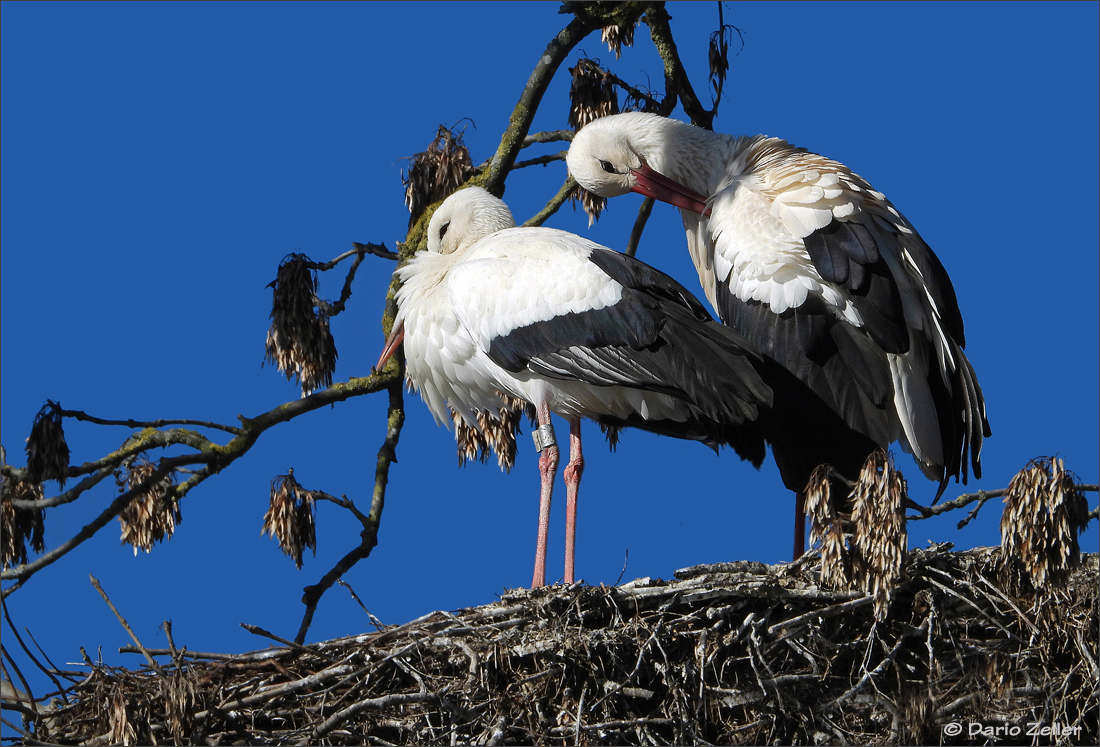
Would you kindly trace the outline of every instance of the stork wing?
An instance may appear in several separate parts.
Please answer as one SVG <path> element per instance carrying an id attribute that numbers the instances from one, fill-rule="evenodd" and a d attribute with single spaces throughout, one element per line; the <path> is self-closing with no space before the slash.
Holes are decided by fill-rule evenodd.
<path id="1" fill-rule="evenodd" d="M 660 392 L 689 403 L 704 415 L 721 422 L 736 423 L 755 417 L 759 405 L 771 404 L 771 392 L 754 368 L 755 350 L 742 335 L 711 320 L 702 305 L 680 284 L 644 264 L 570 234 L 542 229 L 539 234 L 521 235 L 525 228 L 492 236 L 509 244 L 506 256 L 486 256 L 461 263 L 451 273 L 448 290 L 461 323 L 472 330 L 480 346 L 493 362 L 512 373 L 527 372 L 599 386 L 618 386 Z M 493 247 L 478 246 L 483 255 Z M 533 242 L 536 237 L 556 240 Z"/>

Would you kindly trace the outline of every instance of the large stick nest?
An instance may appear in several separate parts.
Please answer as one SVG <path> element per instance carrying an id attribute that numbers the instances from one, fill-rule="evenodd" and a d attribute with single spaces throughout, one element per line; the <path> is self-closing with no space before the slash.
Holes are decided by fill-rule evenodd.
<path id="1" fill-rule="evenodd" d="M 641 579 L 616 588 L 576 585 L 510 592 L 497 603 L 450 613 L 436 612 L 404 625 L 350 638 L 231 656 L 180 653 L 155 669 L 129 670 L 94 664 L 91 673 L 35 723 L 38 738 L 64 744 L 683 744 L 1098 743 L 1098 558 L 1088 554 L 1060 586 L 1036 593 L 1023 573 L 1002 561 L 999 548 L 952 553 L 947 546 L 911 552 L 885 621 L 876 623 L 869 596 L 821 588 L 816 558 L 770 567 L 749 561 L 677 571 L 677 581 Z M 1026 736 L 1031 722 L 1050 728 L 1041 736 Z M 953 738 L 948 723 L 963 724 L 963 734 Z M 972 722 L 990 730 L 984 735 L 970 733 Z"/>

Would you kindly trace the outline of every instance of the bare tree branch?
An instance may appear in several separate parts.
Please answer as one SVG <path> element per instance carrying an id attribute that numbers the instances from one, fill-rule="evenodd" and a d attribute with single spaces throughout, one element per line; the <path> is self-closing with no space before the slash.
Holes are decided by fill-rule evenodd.
<path id="1" fill-rule="evenodd" d="M 180 465 L 195 464 L 206 465 L 182 484 L 171 487 L 169 496 L 177 501 L 191 489 L 228 466 L 248 452 L 266 430 L 303 414 L 350 398 L 383 390 L 400 381 L 402 374 L 396 365 L 390 365 L 381 373 L 340 383 L 301 399 L 285 403 L 254 418 L 239 417 L 242 424 L 239 435 L 223 446 L 208 441 L 188 439 L 200 452 L 160 459 L 156 470 L 136 487 L 121 494 L 95 519 L 67 541 L 40 556 L 33 562 L 2 572 L 0 579 L 18 582 L 2 590 L 4 598 L 18 589 L 34 574 L 63 557 L 95 534 L 114 518 L 133 500 L 161 481 L 170 472 Z M 132 454 L 151 448 L 148 443 L 168 441 L 169 435 L 188 432 L 145 429 L 137 438 L 135 442 L 109 456 L 117 464 L 126 456 L 117 456 L 128 451 Z M 12 473 L 23 472 L 11 468 Z"/>
<path id="2" fill-rule="evenodd" d="M 104 425 L 122 426 L 132 428 L 151 428 L 158 429 L 168 425 L 188 425 L 221 430 L 237 435 L 242 432 L 239 427 L 225 425 L 209 421 L 178 419 L 160 419 L 152 421 L 139 421 L 131 419 L 123 420 L 111 420 L 95 417 L 80 411 L 74 411 L 59 409 L 60 414 L 65 417 L 70 417 L 76 420 Z"/>
<path id="3" fill-rule="evenodd" d="M 40 500 L 12 499 L 12 505 L 17 508 L 24 509 L 43 509 L 66 504 L 75 500 L 85 492 L 113 473 L 114 466 L 104 466 L 95 474 L 86 478 L 63 493 L 51 498 Z M 16 475 L 23 470 L 12 469 L 4 472 L 5 477 L 19 479 Z"/>
<path id="4" fill-rule="evenodd" d="M 961 495 L 955 499 L 934 506 L 926 507 L 909 500 L 907 507 L 916 511 L 921 515 L 906 517 L 910 520 L 918 520 L 930 518 L 939 515 L 961 508 L 977 501 L 985 502 L 992 498 L 1003 497 L 1008 489 L 998 489 L 990 491 L 979 491 L 975 493 Z M 1075 489 L 1081 492 L 1100 492 L 1100 485 L 1082 484 L 1076 484 Z"/>
<path id="5" fill-rule="evenodd" d="M 101 596 L 135 644 L 140 649 L 151 668 L 155 670 L 159 675 L 164 676 L 164 671 L 143 645 L 125 619 L 111 601 L 106 593 L 102 588 L 99 581 L 93 575 L 89 574 L 89 578 L 92 585 Z"/>
<path id="6" fill-rule="evenodd" d="M 357 252 L 366 252 L 385 259 L 393 260 L 397 260 L 399 256 L 398 252 L 393 252 L 387 249 L 384 245 L 364 244 L 357 242 L 351 242 Z M 335 259 L 334 262 L 338 261 L 348 255 L 346 254 Z"/>
<path id="7" fill-rule="evenodd" d="M 514 164 L 512 168 L 514 170 L 536 165 L 545 165 L 557 161 L 566 161 L 566 156 L 568 151 L 560 151 L 559 153 L 546 155 L 523 161 L 519 161 Z"/>
<path id="8" fill-rule="evenodd" d="M 667 104 L 667 96 L 665 101 L 659 101 L 651 94 L 643 91 L 633 86 L 609 71 L 605 71 L 612 82 L 628 93 L 630 97 L 638 101 L 646 102 L 643 110 L 649 112 L 662 112 Z M 674 105 L 668 109 L 674 108 Z"/>
<path id="9" fill-rule="evenodd" d="M 545 131 L 527 135 L 523 140 L 522 147 L 525 148 L 537 143 L 562 142 L 560 141 L 571 142 L 574 135 L 573 130 L 556 130 L 552 131 Z"/>
<path id="10" fill-rule="evenodd" d="M 548 86 L 558 68 L 575 46 L 590 33 L 606 25 L 635 23 L 642 13 L 657 6 L 649 3 L 626 2 L 619 4 L 595 4 L 578 9 L 573 20 L 551 40 L 540 57 L 519 99 L 486 175 L 478 177 L 480 185 L 495 195 L 502 197 L 505 177 L 512 169 L 519 151 L 523 146 L 532 121 Z"/>
<path id="11" fill-rule="evenodd" d="M 396 448 L 404 421 L 404 407 L 402 383 L 399 379 L 389 384 L 389 404 L 387 414 L 387 431 L 383 443 L 378 452 L 376 461 L 375 484 L 370 513 L 366 517 L 349 505 L 363 524 L 360 545 L 345 555 L 318 583 L 305 588 L 302 600 L 307 607 L 294 642 L 302 644 L 311 625 L 314 613 L 322 595 L 359 561 L 367 557 L 377 544 L 377 536 L 385 501 L 390 466 L 396 461 Z"/>
<path id="12" fill-rule="evenodd" d="M 697 97 L 678 53 L 669 24 L 670 18 L 662 3 L 654 6 L 647 11 L 644 19 L 650 29 L 652 40 L 660 55 L 664 64 L 666 83 L 666 98 L 659 113 L 667 116 L 675 106 L 675 99 L 678 94 L 686 113 L 694 124 L 709 130 L 713 129 L 714 110 L 706 110 Z"/>
<path id="13" fill-rule="evenodd" d="M 994 498 L 1002 497 L 1007 493 L 1007 489 L 999 489 L 990 491 L 981 491 L 971 494 L 964 494 L 953 500 L 930 507 L 924 507 L 910 499 L 906 507 L 917 511 L 919 515 L 908 515 L 906 520 L 913 521 L 931 518 L 966 506 L 975 502 L 979 503 L 968 514 L 966 518 L 958 522 L 957 528 L 962 529 L 977 517 L 978 513 L 986 502 Z M 1100 485 L 1077 484 L 1074 488 L 1080 492 L 1100 492 Z M 1095 518 L 1100 518 L 1100 507 L 1087 514 L 1090 521 Z"/>
<path id="14" fill-rule="evenodd" d="M 642 234 L 652 211 L 655 200 L 652 196 L 646 196 L 639 208 L 638 216 L 633 227 L 623 254 L 634 257 Z"/>
<path id="15" fill-rule="evenodd" d="M 34 655 L 26 645 L 12 621 L 6 604 L 6 600 L 0 600 L 4 619 L 25 655 L 30 659 L 32 663 L 52 681 L 57 688 L 58 692 L 63 694 L 67 703 L 67 697 L 64 693 L 65 689 L 51 670 L 43 665 Z M 27 693 L 31 694 L 30 686 L 23 678 L 23 676 L 16 666 L 17 673 L 22 682 Z M 57 668 L 47 657 L 47 660 L 55 670 Z"/>
<path id="16" fill-rule="evenodd" d="M 524 222 L 523 227 L 540 226 L 551 216 L 556 213 L 577 187 L 576 181 L 569 175 L 558 192 L 539 213 Z"/>

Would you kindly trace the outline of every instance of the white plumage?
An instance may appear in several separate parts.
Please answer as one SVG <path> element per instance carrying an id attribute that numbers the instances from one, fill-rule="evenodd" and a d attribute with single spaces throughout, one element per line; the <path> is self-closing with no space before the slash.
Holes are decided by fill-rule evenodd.
<path id="1" fill-rule="evenodd" d="M 596 120 L 576 134 L 568 155 L 569 170 L 583 187 L 606 198 L 635 191 L 680 207 L 689 249 L 707 298 L 722 317 L 813 389 L 852 429 L 884 447 L 897 440 L 912 453 L 928 478 L 940 481 L 938 497 L 951 477 L 967 479 L 967 454 L 978 477 L 982 439 L 990 434 L 982 392 L 964 352 L 963 322 L 951 281 L 934 253 L 884 195 L 840 163 L 766 136 L 732 137 L 654 115 L 629 112 Z"/>
<path id="2" fill-rule="evenodd" d="M 573 536 L 576 494 L 583 463 L 580 445 L 580 418 L 586 417 L 611 427 L 632 426 L 716 445 L 731 442 L 758 462 L 764 451 L 760 435 L 741 433 L 737 427 L 771 404 L 771 393 L 753 366 L 761 360 L 743 336 L 711 320 L 699 302 L 679 284 L 642 263 L 577 236 L 549 228 L 516 228 L 510 212 L 501 200 L 476 187 L 459 191 L 441 204 L 429 223 L 428 251 L 417 254 L 398 272 L 402 285 L 397 295 L 398 313 L 379 368 L 403 338 L 408 378 L 439 423 L 451 423 L 448 407 L 471 429 L 499 410 L 502 394 L 533 404 L 541 427 L 548 426 L 551 411 L 570 421 L 570 461 L 565 473 L 569 503 L 567 507 L 566 582 L 573 580 Z M 539 458 L 543 482 L 534 586 L 545 580 L 545 542 L 557 448 L 551 447 Z"/>

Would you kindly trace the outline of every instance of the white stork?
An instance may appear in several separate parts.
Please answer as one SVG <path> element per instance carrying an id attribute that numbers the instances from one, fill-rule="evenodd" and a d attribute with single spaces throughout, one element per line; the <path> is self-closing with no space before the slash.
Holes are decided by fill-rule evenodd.
<path id="1" fill-rule="evenodd" d="M 382 367 L 403 339 L 409 384 L 418 391 L 438 423 L 452 423 L 448 407 L 470 428 L 479 429 L 499 411 L 502 394 L 532 404 L 537 412 L 536 448 L 540 450 L 541 495 L 533 587 L 543 586 L 551 494 L 559 458 L 550 419 L 552 411 L 570 423 L 570 458 L 564 472 L 567 494 L 565 582 L 573 582 L 576 499 L 583 466 L 580 420 L 583 416 L 613 428 L 629 426 L 712 445 L 729 444 L 758 464 L 765 454 L 763 438 L 754 427 L 741 428 L 771 404 L 772 394 L 755 367 L 764 362 L 741 334 L 712 320 L 700 302 L 674 280 L 638 261 L 570 233 L 548 228 L 516 228 L 507 205 L 478 186 L 457 192 L 442 203 L 428 225 L 428 248 L 399 269 L 398 314 L 377 367 Z"/>
<path id="2" fill-rule="evenodd" d="M 980 453 L 984 437 L 991 436 L 982 391 L 964 352 L 963 322 L 951 280 L 935 254 L 885 196 L 842 164 L 768 136 L 733 137 L 655 115 L 635 112 L 609 116 L 589 123 L 575 136 L 568 154 L 568 169 L 585 189 L 607 198 L 635 191 L 680 207 L 690 253 L 707 297 L 723 321 L 741 331 L 766 355 L 806 383 L 846 424 L 831 437 L 855 441 L 858 433 L 883 449 L 896 440 L 913 455 L 926 476 L 939 482 L 937 501 L 952 476 L 966 483 L 968 450 L 975 477 L 981 477 Z M 799 495 L 799 520 L 803 485 L 784 480 Z M 796 553 L 803 526 L 800 520 L 796 530 Z M 842 465 L 832 465 L 854 479 Z"/>

